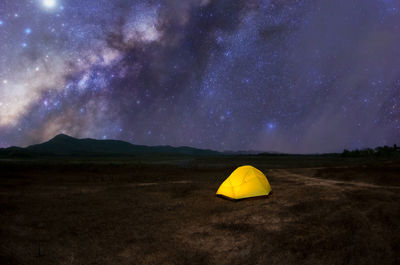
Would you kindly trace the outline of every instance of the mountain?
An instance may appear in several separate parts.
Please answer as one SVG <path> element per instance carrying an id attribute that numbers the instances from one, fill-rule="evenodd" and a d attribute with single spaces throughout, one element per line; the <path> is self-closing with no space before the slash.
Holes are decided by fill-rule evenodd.
<path id="1" fill-rule="evenodd" d="M 224 154 L 229 155 L 275 155 L 282 154 L 282 153 L 274 151 L 265 151 L 247 150 L 231 151 L 227 150 L 229 151 L 223 151 Z"/>
<path id="2" fill-rule="evenodd" d="M 19 156 L 26 157 L 38 155 L 79 156 L 96 156 L 119 155 L 133 155 L 156 154 L 181 155 L 217 155 L 222 154 L 216 151 L 204 149 L 200 149 L 189 147 L 155 146 L 135 145 L 124 141 L 116 140 L 99 140 L 87 138 L 88 139 L 79 139 L 63 134 L 59 134 L 50 140 L 43 143 L 29 146 L 25 148 L 15 147 L 7 148 L 0 150 L 0 154 L 4 156 Z"/>

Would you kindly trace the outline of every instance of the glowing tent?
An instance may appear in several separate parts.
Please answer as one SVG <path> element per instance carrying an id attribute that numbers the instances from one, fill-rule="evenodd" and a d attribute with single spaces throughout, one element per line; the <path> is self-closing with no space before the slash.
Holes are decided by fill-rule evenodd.
<path id="1" fill-rule="evenodd" d="M 271 191 L 271 187 L 265 175 L 259 170 L 251 166 L 247 165 L 246 166 L 242 166 L 233 171 L 229 177 L 221 184 L 216 194 L 225 197 L 232 199 L 240 199 L 259 196 L 264 196 L 268 195 Z"/>

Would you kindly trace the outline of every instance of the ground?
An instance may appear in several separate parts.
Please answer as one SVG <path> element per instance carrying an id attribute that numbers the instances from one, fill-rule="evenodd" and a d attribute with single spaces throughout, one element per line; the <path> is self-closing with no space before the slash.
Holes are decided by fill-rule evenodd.
<path id="1" fill-rule="evenodd" d="M 92 159 L 64 158 L 21 160 L 0 160 L 0 264 L 284 264 L 400 264 L 400 159 L 346 158 L 323 156 L 235 156 L 231 157 L 157 157 Z M 264 172 L 270 182 L 273 192 L 269 197 L 232 202 L 215 196 L 218 186 L 237 166 L 251 164 Z"/>

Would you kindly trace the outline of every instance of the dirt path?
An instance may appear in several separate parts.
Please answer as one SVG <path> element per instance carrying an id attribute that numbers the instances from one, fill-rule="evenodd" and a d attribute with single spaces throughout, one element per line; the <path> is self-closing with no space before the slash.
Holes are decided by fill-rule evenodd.
<path id="1" fill-rule="evenodd" d="M 347 181 L 328 179 L 317 178 L 304 175 L 298 173 L 294 173 L 288 170 L 280 169 L 276 169 L 278 170 L 272 170 L 273 173 L 280 176 L 284 176 L 290 179 L 294 178 L 299 180 L 303 182 L 307 185 L 320 185 L 330 187 L 348 187 L 371 188 L 395 189 L 397 190 L 400 189 L 400 187 L 394 186 L 389 186 L 372 184 L 363 182 Z"/>

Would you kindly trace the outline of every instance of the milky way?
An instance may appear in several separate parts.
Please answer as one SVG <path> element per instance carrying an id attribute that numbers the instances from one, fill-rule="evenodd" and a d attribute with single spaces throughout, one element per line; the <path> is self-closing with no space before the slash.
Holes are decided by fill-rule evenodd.
<path id="1" fill-rule="evenodd" d="M 329 152 L 399 143 L 400 135 L 400 2 L 393 0 L 346 0 L 324 1 L 300 0 L 171 0 L 161 1 L 95 0 L 1 0 L 0 6 L 0 146 L 18 145 L 22 146 L 46 140 L 62 132 L 79 138 L 122 139 L 136 144 L 190 146 L 220 150 L 263 150 L 298 153 Z"/>

